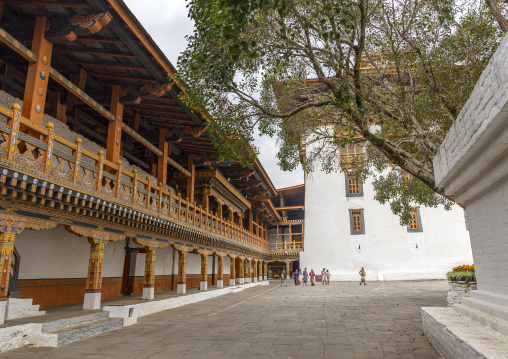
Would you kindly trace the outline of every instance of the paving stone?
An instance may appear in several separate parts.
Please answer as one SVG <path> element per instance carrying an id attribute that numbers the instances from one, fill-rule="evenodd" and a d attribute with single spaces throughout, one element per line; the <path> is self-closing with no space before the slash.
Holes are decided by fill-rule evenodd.
<path id="1" fill-rule="evenodd" d="M 213 359 L 287 358 L 292 359 L 338 358 L 343 359 L 370 358 L 427 359 L 441 358 L 423 335 L 420 306 L 446 306 L 447 283 L 443 281 L 426 281 L 422 282 L 370 282 L 368 287 L 360 287 L 350 282 L 334 282 L 329 286 L 297 286 L 279 287 L 273 284 L 269 287 L 259 287 L 143 317 L 134 325 L 55 348 L 24 348 L 0 354 L 0 358 L 18 359 L 45 358 L 57 359 L 92 358 L 152 359 L 165 358 L 192 359 L 196 358 Z"/>

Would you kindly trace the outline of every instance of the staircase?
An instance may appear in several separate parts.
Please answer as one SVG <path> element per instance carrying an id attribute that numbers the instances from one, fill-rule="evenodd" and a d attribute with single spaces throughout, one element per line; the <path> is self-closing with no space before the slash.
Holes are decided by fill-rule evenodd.
<path id="1" fill-rule="evenodd" d="M 32 305 L 32 299 L 9 298 L 7 302 L 6 313 L 5 319 L 8 320 L 29 317 L 43 315 L 47 312 L 39 310 L 39 305 Z"/>
<path id="2" fill-rule="evenodd" d="M 112 330 L 121 328 L 123 325 L 123 318 L 109 318 L 109 312 L 100 312 L 92 314 L 58 320 L 50 322 L 44 323 L 43 322 L 41 330 L 42 332 L 56 337 L 56 345 L 58 346 L 93 336 Z"/>

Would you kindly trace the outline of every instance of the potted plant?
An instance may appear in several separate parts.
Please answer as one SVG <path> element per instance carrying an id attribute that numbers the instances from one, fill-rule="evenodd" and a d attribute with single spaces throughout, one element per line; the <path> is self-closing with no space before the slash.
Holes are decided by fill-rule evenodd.
<path id="1" fill-rule="evenodd" d="M 449 306 L 453 306 L 455 304 L 460 304 L 462 301 L 462 297 L 469 297 L 469 290 L 477 290 L 475 270 L 474 264 L 470 265 L 463 265 L 455 267 L 451 271 L 447 273 L 447 277 L 449 282 L 448 303 Z"/>

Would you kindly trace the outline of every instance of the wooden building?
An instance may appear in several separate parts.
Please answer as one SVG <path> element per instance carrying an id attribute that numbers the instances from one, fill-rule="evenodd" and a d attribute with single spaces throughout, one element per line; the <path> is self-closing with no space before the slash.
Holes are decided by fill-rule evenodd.
<path id="1" fill-rule="evenodd" d="M 154 299 L 154 292 L 177 289 L 180 294 L 197 285 L 203 291 L 210 285 L 237 284 L 266 278 L 271 252 L 267 239 L 269 223 L 283 220 L 270 199 L 278 194 L 259 161 L 247 168 L 220 159 L 205 129 L 207 118 L 205 111 L 188 108 L 179 98 L 184 88 L 170 81 L 175 69 L 122 0 L 0 0 L 0 257 L 4 258 L 0 280 L 0 325 L 3 321 L 8 299 L 29 298 L 41 306 L 83 302 L 86 310 L 100 307 L 102 299 L 143 292 L 143 299 Z"/>

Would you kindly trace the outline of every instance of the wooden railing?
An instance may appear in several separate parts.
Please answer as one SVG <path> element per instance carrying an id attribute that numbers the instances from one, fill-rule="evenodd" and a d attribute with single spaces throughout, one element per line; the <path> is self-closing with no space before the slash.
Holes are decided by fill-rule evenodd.
<path id="1" fill-rule="evenodd" d="M 0 123 L 0 134 L 4 140 L 0 145 L 0 160 L 5 164 L 23 168 L 30 174 L 40 174 L 56 182 L 71 186 L 91 196 L 108 200 L 150 215 L 223 237 L 235 243 L 268 253 L 268 242 L 234 223 L 224 219 L 181 197 L 172 193 L 170 189 L 165 189 L 159 184 L 154 184 L 154 179 L 149 176 L 145 178 L 138 177 L 136 168 L 132 172 L 122 168 L 122 162 L 113 163 L 104 158 L 103 150 L 95 154 L 83 148 L 81 138 L 76 138 L 75 143 L 70 142 L 55 133 L 53 124 L 48 122 L 45 129 L 20 115 L 19 106 L 14 103 L 12 111 L 0 106 L 0 115 L 7 117 L 7 125 Z"/>
<path id="2" fill-rule="evenodd" d="M 293 252 L 297 251 L 299 252 L 304 250 L 304 243 L 303 241 L 297 242 L 287 242 L 285 241 L 281 242 L 277 241 L 274 243 L 269 243 L 269 246 L 270 252 L 283 253 L 287 251 L 288 252 Z"/>

